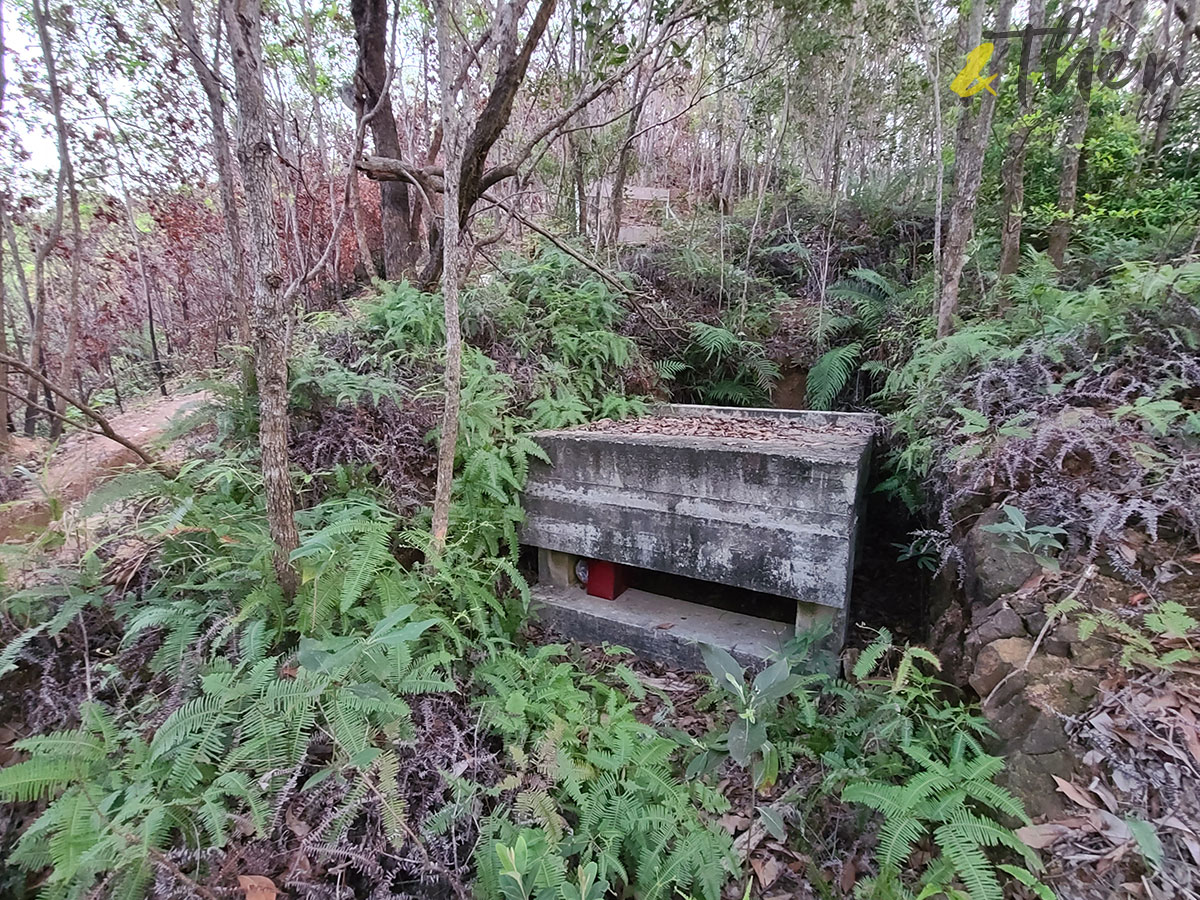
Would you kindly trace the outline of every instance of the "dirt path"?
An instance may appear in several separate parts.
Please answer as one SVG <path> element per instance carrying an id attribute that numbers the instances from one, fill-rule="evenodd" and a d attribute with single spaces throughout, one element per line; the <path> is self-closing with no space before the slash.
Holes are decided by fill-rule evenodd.
<path id="1" fill-rule="evenodd" d="M 24 459 L 27 466 L 38 477 L 40 485 L 30 485 L 23 498 L 0 510 L 0 542 L 13 538 L 21 539 L 32 529 L 38 529 L 50 522 L 51 514 L 47 495 L 66 507 L 87 496 L 100 481 L 139 459 L 132 451 L 104 437 L 73 430 L 64 439 L 46 465 L 43 446 L 17 438 L 10 463 Z M 110 418 L 109 422 L 116 433 L 147 449 L 153 449 L 175 417 L 196 407 L 207 399 L 207 392 L 190 392 L 146 399 Z"/>
<path id="2" fill-rule="evenodd" d="M 139 460 L 130 450 L 104 437 L 77 431 L 65 439 L 54 456 L 45 475 L 46 486 L 50 493 L 65 503 L 83 498 L 107 474 Z M 207 398 L 205 391 L 153 398 L 108 419 L 116 433 L 149 450 L 166 431 L 173 418 L 179 413 L 195 408 Z"/>

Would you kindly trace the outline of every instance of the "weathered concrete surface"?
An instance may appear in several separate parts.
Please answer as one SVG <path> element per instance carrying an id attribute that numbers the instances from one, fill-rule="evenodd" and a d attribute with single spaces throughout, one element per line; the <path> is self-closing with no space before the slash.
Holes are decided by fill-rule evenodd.
<path id="1" fill-rule="evenodd" d="M 675 416 L 752 415 L 813 423 L 814 440 L 810 443 L 578 431 L 541 432 L 534 436 L 550 458 L 551 464 L 534 463 L 525 489 L 523 542 L 540 547 L 769 593 L 844 611 L 848 603 L 861 498 L 869 460 L 871 416 L 857 414 L 671 406 L 664 410 Z M 828 426 L 859 425 L 862 431 L 821 433 Z M 839 644 L 842 621 L 834 628 Z"/>
<path id="2" fill-rule="evenodd" d="M 533 610 L 538 619 L 575 639 L 594 644 L 609 643 L 626 647 L 638 654 L 690 669 L 704 670 L 699 643 L 708 643 L 725 648 L 744 665 L 753 666 L 773 658 L 795 632 L 791 625 L 739 614 L 630 588 L 614 601 L 589 596 L 580 586 L 558 587 L 540 584 L 533 587 Z"/>

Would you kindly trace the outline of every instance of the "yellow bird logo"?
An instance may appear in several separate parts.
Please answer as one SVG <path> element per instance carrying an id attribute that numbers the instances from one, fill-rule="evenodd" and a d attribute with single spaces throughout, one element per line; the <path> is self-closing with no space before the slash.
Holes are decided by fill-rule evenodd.
<path id="1" fill-rule="evenodd" d="M 991 84 L 999 75 L 993 75 L 985 79 L 980 77 L 983 70 L 988 64 L 994 52 L 994 43 L 984 41 L 969 53 L 965 64 L 955 77 L 950 86 L 951 90 L 963 98 L 970 98 L 986 88 L 993 96 L 997 95 Z"/>

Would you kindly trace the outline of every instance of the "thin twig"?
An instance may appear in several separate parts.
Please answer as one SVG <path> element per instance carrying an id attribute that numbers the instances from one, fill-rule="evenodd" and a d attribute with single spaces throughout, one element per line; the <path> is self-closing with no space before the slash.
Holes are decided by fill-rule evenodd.
<path id="1" fill-rule="evenodd" d="M 1007 674 L 994 686 L 983 701 L 985 707 L 1002 685 L 1014 676 L 1027 670 L 1043 641 L 1053 626 L 1067 613 L 1064 611 L 1048 616 L 1025 659 L 1020 666 Z M 1063 606 L 1078 596 L 1084 586 L 1097 573 L 1095 564 L 1087 566 L 1071 592 L 1066 598 L 1055 605 Z"/>

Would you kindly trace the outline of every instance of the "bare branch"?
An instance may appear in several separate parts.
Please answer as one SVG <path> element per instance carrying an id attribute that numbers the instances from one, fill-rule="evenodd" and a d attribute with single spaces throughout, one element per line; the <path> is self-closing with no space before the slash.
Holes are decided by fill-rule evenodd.
<path id="1" fill-rule="evenodd" d="M 105 437 L 127 448 L 141 459 L 145 464 L 161 471 L 165 471 L 155 457 L 137 444 L 117 433 L 111 426 L 105 417 L 82 401 L 75 399 L 22 361 L 13 357 L 0 354 L 0 362 L 27 375 L 52 393 L 74 407 L 87 418 L 96 424 L 98 431 L 93 431 L 69 420 L 61 413 L 38 406 L 39 411 L 48 413 L 65 423 L 74 425 L 82 430 Z M 9 390 L 5 387 L 0 389 Z"/>

